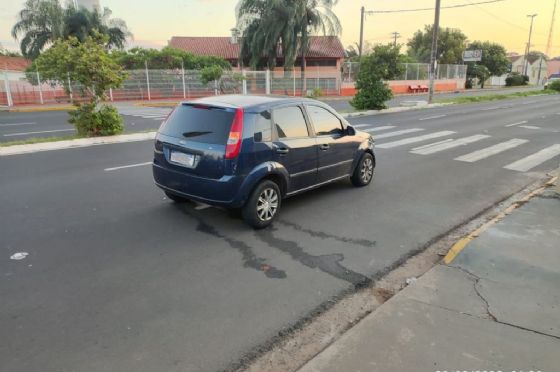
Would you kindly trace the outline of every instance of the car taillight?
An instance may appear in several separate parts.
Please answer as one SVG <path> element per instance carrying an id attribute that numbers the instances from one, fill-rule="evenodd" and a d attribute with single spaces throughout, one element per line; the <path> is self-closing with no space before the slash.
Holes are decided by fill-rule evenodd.
<path id="1" fill-rule="evenodd" d="M 243 127 L 244 113 L 242 108 L 238 108 L 236 111 L 230 131 L 229 136 L 226 147 L 225 156 L 226 159 L 234 159 L 239 155 L 241 147 Z"/>

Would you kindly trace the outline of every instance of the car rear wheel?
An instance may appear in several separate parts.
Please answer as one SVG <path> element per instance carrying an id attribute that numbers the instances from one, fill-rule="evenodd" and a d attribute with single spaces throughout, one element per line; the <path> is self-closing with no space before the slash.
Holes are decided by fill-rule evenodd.
<path id="1" fill-rule="evenodd" d="M 165 195 L 171 200 L 177 203 L 184 203 L 189 201 L 189 200 L 183 197 L 171 193 L 167 191 L 164 191 Z"/>
<path id="2" fill-rule="evenodd" d="M 366 152 L 362 156 L 351 178 L 351 180 L 354 186 L 359 187 L 367 186 L 372 180 L 374 175 L 375 165 L 373 157 L 371 154 Z"/>
<path id="3" fill-rule="evenodd" d="M 268 180 L 264 180 L 256 186 L 242 210 L 242 215 L 246 223 L 256 229 L 261 229 L 270 225 L 277 216 L 281 206 L 281 195 L 279 187 L 275 182 Z"/>

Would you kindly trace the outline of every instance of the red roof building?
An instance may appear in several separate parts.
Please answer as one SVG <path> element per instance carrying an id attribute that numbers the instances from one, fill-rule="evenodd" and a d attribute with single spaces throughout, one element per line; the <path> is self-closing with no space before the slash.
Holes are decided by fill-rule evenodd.
<path id="1" fill-rule="evenodd" d="M 221 57 L 227 60 L 235 67 L 237 67 L 240 50 L 240 45 L 234 37 L 187 37 L 173 36 L 168 44 L 171 47 L 184 50 L 198 56 L 214 56 Z M 340 70 L 340 65 L 345 56 L 342 44 L 337 36 L 311 36 L 309 48 L 306 54 L 306 66 L 311 67 L 327 68 Z M 277 59 L 280 65 L 282 65 L 282 51 L 279 47 Z M 296 62 L 296 66 L 301 64 L 300 58 Z"/>
<path id="2" fill-rule="evenodd" d="M 18 57 L 0 56 L 0 70 L 20 71 L 24 71 L 31 65 L 31 61 L 28 60 L 22 57 Z"/>

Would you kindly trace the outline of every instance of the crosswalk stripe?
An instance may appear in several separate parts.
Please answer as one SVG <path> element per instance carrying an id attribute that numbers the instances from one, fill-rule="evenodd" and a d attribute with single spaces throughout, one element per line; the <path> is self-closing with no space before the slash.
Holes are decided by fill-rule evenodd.
<path id="1" fill-rule="evenodd" d="M 529 170 L 559 155 L 560 155 L 560 144 L 555 144 L 540 151 L 534 154 L 528 156 L 510 164 L 505 166 L 504 168 L 517 171 L 524 172 Z"/>
<path id="2" fill-rule="evenodd" d="M 519 125 L 524 124 L 528 123 L 526 122 L 528 121 L 520 121 L 522 122 L 518 122 L 510 124 L 505 125 L 505 127 L 510 127 Z"/>
<path id="3" fill-rule="evenodd" d="M 463 155 L 459 157 L 455 158 L 455 160 L 466 162 L 475 162 L 489 157 L 500 153 L 507 150 L 514 148 L 530 141 L 523 139 L 513 139 L 508 141 L 504 142 L 479 150 Z"/>
<path id="4" fill-rule="evenodd" d="M 428 144 L 420 146 L 417 147 L 412 149 L 413 151 L 422 149 L 436 145 L 437 145 L 448 142 L 453 141 L 453 139 L 447 139 L 433 143 Z"/>
<path id="5" fill-rule="evenodd" d="M 370 124 L 358 124 L 356 125 L 351 125 L 352 127 L 357 128 L 368 127 L 372 125 Z"/>
<path id="6" fill-rule="evenodd" d="M 377 127 L 366 129 L 365 129 L 362 131 L 369 132 L 373 132 L 386 130 L 395 128 L 395 126 L 380 126 L 382 127 Z"/>
<path id="7" fill-rule="evenodd" d="M 445 114 L 441 114 L 443 115 L 438 115 L 427 117 L 417 119 L 420 121 L 436 119 L 446 117 L 447 115 Z"/>
<path id="8" fill-rule="evenodd" d="M 404 145 L 410 144 L 441 137 L 448 136 L 457 132 L 451 131 L 442 131 L 420 136 L 407 138 L 396 141 L 385 143 L 377 145 L 377 148 L 392 148 Z"/>
<path id="9" fill-rule="evenodd" d="M 387 138 L 391 137 L 398 136 L 405 134 L 417 132 L 422 131 L 425 129 L 417 128 L 410 128 L 412 129 L 398 130 L 400 131 L 390 132 L 378 135 L 375 136 L 375 139 Z"/>
<path id="10" fill-rule="evenodd" d="M 435 144 L 431 146 L 427 146 L 421 149 L 414 149 L 409 152 L 421 155 L 426 155 L 435 153 L 446 150 L 476 142 L 480 140 L 485 139 L 491 137 L 488 135 L 474 135 L 467 137 L 461 138 L 443 143 Z"/>

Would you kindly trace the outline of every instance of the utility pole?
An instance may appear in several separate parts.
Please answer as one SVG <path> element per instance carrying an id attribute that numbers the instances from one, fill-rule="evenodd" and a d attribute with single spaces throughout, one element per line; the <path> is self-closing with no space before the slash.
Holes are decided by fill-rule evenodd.
<path id="1" fill-rule="evenodd" d="M 554 26 L 556 14 L 557 5 L 558 1 L 554 0 L 554 5 L 550 27 L 547 44 L 546 50 L 546 54 L 550 57 L 550 51 L 552 44 L 553 34 L 554 30 Z"/>
<path id="2" fill-rule="evenodd" d="M 529 65 L 528 56 L 530 52 L 531 42 L 534 18 L 539 14 L 531 14 L 526 16 L 531 18 L 531 23 L 530 27 L 528 43 L 527 44 L 525 56 L 525 60 L 524 75 L 528 75 L 528 63 Z"/>
<path id="3" fill-rule="evenodd" d="M 435 15 L 433 29 L 432 43 L 430 63 L 429 67 L 430 71 L 429 77 L 430 79 L 429 86 L 428 103 L 431 104 L 433 100 L 434 88 L 434 84 L 435 76 L 437 68 L 437 46 L 439 31 L 440 12 L 441 6 L 441 0 L 436 0 L 435 11 Z"/>
<path id="4" fill-rule="evenodd" d="M 359 50 L 359 57 L 363 56 L 362 55 L 363 49 L 363 33 L 365 14 L 365 8 L 363 5 L 361 8 L 361 14 L 360 31 Z"/>
<path id="5" fill-rule="evenodd" d="M 398 46 L 397 45 L 397 39 L 401 37 L 401 34 L 397 32 L 392 32 L 391 34 L 393 35 L 394 41 L 394 47 Z"/>

